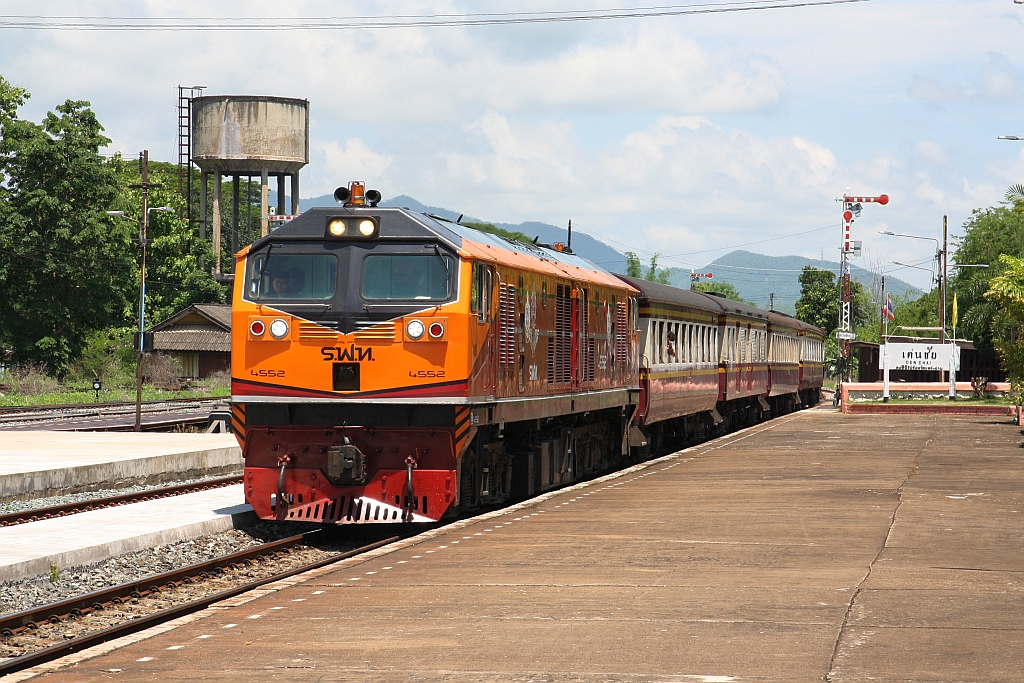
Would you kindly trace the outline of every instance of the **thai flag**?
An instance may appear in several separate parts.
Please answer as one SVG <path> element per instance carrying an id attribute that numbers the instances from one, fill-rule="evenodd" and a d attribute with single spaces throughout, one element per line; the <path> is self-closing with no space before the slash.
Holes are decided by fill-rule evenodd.
<path id="1" fill-rule="evenodd" d="M 894 310 L 894 306 L 893 302 L 891 298 L 891 294 L 887 294 L 887 298 L 885 304 L 883 308 L 883 315 L 891 321 L 895 321 Z"/>

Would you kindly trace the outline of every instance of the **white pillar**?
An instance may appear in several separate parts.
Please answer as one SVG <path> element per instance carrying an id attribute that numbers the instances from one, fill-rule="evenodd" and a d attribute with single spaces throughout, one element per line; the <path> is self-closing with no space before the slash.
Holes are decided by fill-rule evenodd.
<path id="1" fill-rule="evenodd" d="M 885 343 L 880 346 L 880 351 L 882 355 L 883 371 L 883 395 L 882 393 L 883 402 L 887 402 L 890 397 L 889 368 L 889 362 L 887 346 Z"/>
<path id="2" fill-rule="evenodd" d="M 949 371 L 949 400 L 956 400 L 956 352 L 958 349 L 955 342 L 950 350 Z"/>

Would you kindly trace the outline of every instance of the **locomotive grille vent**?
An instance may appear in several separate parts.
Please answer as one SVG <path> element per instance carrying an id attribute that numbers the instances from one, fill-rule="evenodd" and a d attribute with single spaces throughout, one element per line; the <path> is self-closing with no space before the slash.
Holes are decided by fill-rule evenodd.
<path id="1" fill-rule="evenodd" d="M 555 297 L 555 331 L 554 336 L 548 338 L 548 355 L 547 378 L 548 383 L 566 383 L 570 381 L 571 331 L 571 289 L 567 286 L 557 285 Z"/>
<path id="2" fill-rule="evenodd" d="M 498 355 L 500 364 L 514 364 L 516 352 L 515 325 L 516 291 L 513 285 L 501 284 L 499 292 L 499 318 Z"/>
<path id="3" fill-rule="evenodd" d="M 311 323 L 300 322 L 299 327 L 299 335 L 300 339 L 307 339 L 314 340 L 318 339 L 333 340 L 338 336 L 336 331 L 322 325 Z"/>
<path id="4" fill-rule="evenodd" d="M 594 382 L 595 350 L 595 341 L 590 334 L 590 306 L 589 291 L 583 288 L 582 292 L 583 328 L 582 333 L 584 358 L 583 369 L 583 382 Z"/>
<path id="5" fill-rule="evenodd" d="M 619 303 L 616 310 L 615 333 L 615 359 L 618 364 L 625 364 L 627 360 L 627 313 L 625 304 Z"/>
<path id="6" fill-rule="evenodd" d="M 367 323 L 356 322 L 356 326 L 361 328 L 354 331 L 354 338 L 362 340 L 393 340 L 395 336 L 395 326 L 394 322 L 384 323 L 365 322 Z"/>

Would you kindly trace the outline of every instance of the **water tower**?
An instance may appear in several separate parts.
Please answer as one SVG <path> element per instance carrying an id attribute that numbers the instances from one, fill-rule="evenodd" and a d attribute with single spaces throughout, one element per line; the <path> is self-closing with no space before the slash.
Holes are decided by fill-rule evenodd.
<path id="1" fill-rule="evenodd" d="M 200 96 L 191 99 L 192 159 L 201 170 L 200 218 L 200 236 L 205 239 L 207 232 L 207 194 L 209 175 L 213 175 L 213 244 L 216 275 L 220 272 L 222 178 L 229 175 L 232 179 L 234 204 L 232 251 L 237 250 L 239 191 L 239 179 L 244 176 L 259 176 L 261 195 L 261 234 L 267 235 L 269 228 L 268 184 L 271 176 L 277 177 L 277 214 L 285 214 L 285 178 L 290 178 L 291 215 L 299 213 L 299 170 L 309 162 L 309 101 L 304 99 L 258 96 Z"/>

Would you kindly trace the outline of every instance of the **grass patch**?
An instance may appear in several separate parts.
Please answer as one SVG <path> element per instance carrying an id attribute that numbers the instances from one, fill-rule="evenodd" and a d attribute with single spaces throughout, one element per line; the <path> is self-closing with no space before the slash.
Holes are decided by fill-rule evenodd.
<path id="1" fill-rule="evenodd" d="M 9 392 L 0 393 L 0 406 L 7 407 L 76 404 L 89 405 L 97 402 L 96 393 L 91 389 L 85 390 L 72 387 L 63 387 L 55 391 L 32 395 L 22 395 L 16 392 Z M 230 394 L 229 385 L 220 383 L 212 383 L 208 386 L 200 385 L 184 390 L 171 390 L 159 389 L 149 385 L 143 385 L 142 401 L 155 401 L 173 399 L 202 398 L 227 398 Z M 99 403 L 114 402 L 134 402 L 136 398 L 135 386 L 99 390 Z"/>

